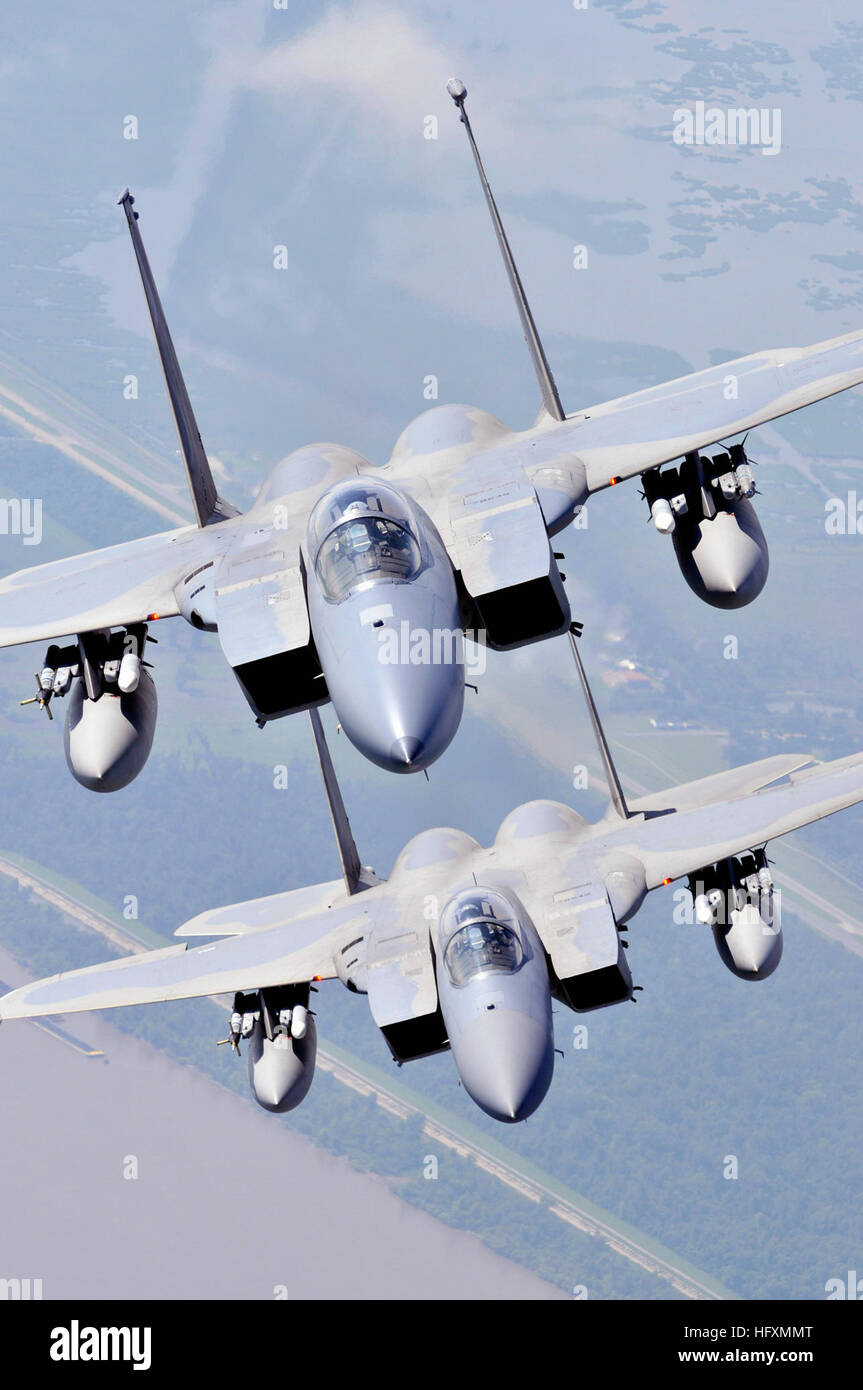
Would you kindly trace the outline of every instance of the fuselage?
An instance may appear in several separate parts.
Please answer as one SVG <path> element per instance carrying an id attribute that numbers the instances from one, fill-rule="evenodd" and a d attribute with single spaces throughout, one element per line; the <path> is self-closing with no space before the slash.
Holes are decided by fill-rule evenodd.
<path id="1" fill-rule="evenodd" d="M 433 959 L 437 999 L 446 1039 L 463 1086 L 474 1102 L 493 1118 L 508 1123 L 524 1120 L 538 1108 L 550 1087 L 554 1063 L 552 997 L 570 1005 L 567 971 L 573 969 L 596 986 L 592 1002 L 577 1001 L 573 1006 L 596 1007 L 630 997 L 631 982 L 621 957 L 618 924 L 603 878 L 631 873 L 632 859 L 618 850 L 619 831 L 610 819 L 593 827 L 562 803 L 539 800 L 515 809 L 502 824 L 493 846 L 485 850 L 465 832 L 443 828 L 422 832 L 404 847 L 383 892 L 392 909 L 380 931 L 384 940 L 429 916 L 428 945 Z M 635 868 L 630 902 L 615 904 L 625 916 L 635 911 L 647 888 Z M 362 976 L 361 987 L 371 989 L 372 1013 L 376 1012 L 375 981 Z M 605 912 L 595 911 L 601 894 Z M 549 952 L 549 939 L 561 942 Z M 378 949 L 372 940 L 370 959 Z"/>
<path id="2" fill-rule="evenodd" d="M 351 448 L 333 444 L 310 445 L 296 451 L 273 468 L 248 514 L 208 527 L 217 556 L 209 565 L 193 565 L 176 588 L 178 611 L 196 627 L 218 632 L 221 645 L 260 724 L 331 699 L 343 730 L 363 755 L 386 770 L 408 772 L 425 769 L 445 751 L 458 729 L 463 709 L 465 681 L 465 633 L 483 643 L 482 613 L 472 609 L 450 553 L 463 518 L 452 502 L 453 488 L 470 520 L 476 497 L 496 515 L 518 507 L 522 527 L 530 504 L 534 530 L 531 559 L 538 574 L 526 592 L 513 645 L 529 639 L 530 623 L 561 632 L 570 618 L 550 549 L 544 514 L 527 474 L 518 466 L 518 501 L 498 500 L 482 462 L 482 449 L 521 439 L 484 412 L 465 407 L 443 407 L 421 415 L 404 431 L 387 466 L 377 468 Z M 464 535 L 463 548 L 469 557 L 482 555 L 491 575 L 500 567 L 488 530 Z M 544 505 L 558 513 L 565 501 L 547 492 Z M 466 617 L 472 611 L 476 626 L 468 627 Z"/>
<path id="3" fill-rule="evenodd" d="M 537 1109 L 549 1089 L 553 1072 L 554 1050 L 550 984 L 544 949 L 526 910 L 513 893 L 476 886 L 464 888 L 449 900 L 437 925 L 435 945 L 436 974 L 439 1002 L 456 1068 L 468 1094 L 491 1118 L 510 1123 L 525 1119 Z"/>
<path id="4" fill-rule="evenodd" d="M 464 650 L 458 595 L 452 565 L 434 525 L 421 508 L 368 473 L 331 488 L 314 508 L 307 532 L 307 592 L 310 623 L 321 670 L 344 732 L 366 757 L 387 770 L 405 772 L 426 768 L 444 752 L 459 726 L 464 700 Z"/>

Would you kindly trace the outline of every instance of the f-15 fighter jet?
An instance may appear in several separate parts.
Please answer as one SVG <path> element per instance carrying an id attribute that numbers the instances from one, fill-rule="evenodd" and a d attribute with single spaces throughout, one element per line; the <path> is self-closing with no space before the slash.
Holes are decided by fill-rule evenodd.
<path id="1" fill-rule="evenodd" d="M 656 529 L 670 535 L 686 582 L 707 603 L 730 608 L 750 602 L 762 589 L 769 568 L 766 543 L 750 499 L 756 486 L 742 441 L 709 456 L 704 451 L 751 428 L 863 381 L 863 331 L 804 348 L 771 349 L 568 415 L 564 412 L 467 118 L 464 85 L 456 78 L 447 85 L 467 132 L 541 391 L 542 408 L 534 426 L 515 432 L 479 408 L 449 404 L 424 412 L 405 428 L 386 464 L 378 467 L 347 446 L 327 442 L 300 447 L 274 467 L 245 516 L 218 496 L 127 190 L 122 198 L 184 457 L 197 524 L 19 572 L 0 582 L 0 646 L 51 640 L 32 701 L 43 706 L 69 692 L 65 732 L 67 764 L 79 782 L 96 791 L 114 791 L 134 779 L 149 755 L 156 721 L 156 688 L 142 658 L 150 624 L 175 614 L 217 637 L 259 724 L 332 700 L 343 729 L 361 752 L 384 769 L 406 772 L 427 768 L 449 746 L 461 719 L 465 681 L 463 633 L 476 634 L 495 650 L 511 648 L 566 632 L 571 614 L 551 543 L 592 495 L 627 478 L 639 477 Z"/>
<path id="2" fill-rule="evenodd" d="M 312 982 L 338 978 L 352 991 L 366 995 L 373 1019 L 398 1064 L 450 1049 L 464 1089 L 487 1114 L 507 1123 L 534 1113 L 550 1087 L 554 1058 L 552 999 L 580 1013 L 629 1000 L 634 992 L 621 935 L 650 890 L 687 878 L 697 921 L 711 929 L 722 963 L 744 981 L 762 981 L 776 969 L 783 948 L 765 842 L 863 800 L 863 751 L 823 765 L 793 754 L 778 755 L 632 801 L 625 798 L 576 647 L 571 639 L 612 796 L 603 820 L 590 825 L 568 805 L 546 800 L 529 801 L 508 814 L 488 849 L 462 830 L 441 827 L 420 833 L 403 848 L 386 882 L 360 863 L 316 710 L 311 715 L 343 868 L 343 879 L 202 913 L 176 931 L 179 937 L 223 937 L 187 951 L 186 943 L 38 981 L 0 997 L 0 1020 L 229 993 L 234 995 L 229 1041 L 246 1041 L 251 1089 L 260 1105 L 271 1111 L 289 1111 L 302 1101 L 312 1083 L 317 1031 L 309 1006 Z"/>

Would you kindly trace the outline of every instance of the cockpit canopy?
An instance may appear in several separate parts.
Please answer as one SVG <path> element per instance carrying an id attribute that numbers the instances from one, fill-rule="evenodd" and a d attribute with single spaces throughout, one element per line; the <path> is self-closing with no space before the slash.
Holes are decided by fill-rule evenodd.
<path id="1" fill-rule="evenodd" d="M 444 964 L 454 986 L 461 987 L 480 975 L 492 972 L 515 973 L 523 963 L 525 957 L 513 908 L 502 895 L 481 889 L 463 891 L 445 907 L 441 920 L 441 939 L 444 943 Z"/>
<path id="2" fill-rule="evenodd" d="M 360 586 L 383 582 L 403 582 L 415 578 L 422 568 L 422 554 L 417 535 L 416 524 L 408 504 L 396 491 L 374 480 L 359 477 L 337 484 L 318 501 L 310 517 L 308 531 L 309 548 L 320 584 L 327 599 L 338 602 Z"/>

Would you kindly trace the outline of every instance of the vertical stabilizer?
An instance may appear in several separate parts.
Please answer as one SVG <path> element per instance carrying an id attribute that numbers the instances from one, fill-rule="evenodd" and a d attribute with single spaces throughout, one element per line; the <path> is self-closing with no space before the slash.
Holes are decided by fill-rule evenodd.
<path id="1" fill-rule="evenodd" d="M 451 78 L 447 84 L 447 91 L 454 101 L 467 134 L 503 260 L 546 411 L 555 420 L 561 422 L 566 418 L 559 396 L 504 229 L 484 168 L 465 107 L 467 89 L 458 78 Z"/>
<path id="2" fill-rule="evenodd" d="M 347 890 L 349 894 L 354 894 L 362 887 L 361 878 L 362 871 L 358 853 L 333 765 L 318 709 L 312 706 L 308 712 L 312 725 L 320 767 Z"/>
<path id="3" fill-rule="evenodd" d="M 133 209 L 134 199 L 127 188 L 118 201 L 124 210 L 140 274 L 176 426 L 198 525 L 202 527 L 238 514 L 237 509 L 220 499 L 203 445 L 146 252 L 137 223 L 138 215 Z"/>
<path id="4" fill-rule="evenodd" d="M 631 814 L 627 805 L 620 781 L 612 756 L 593 698 L 577 645 L 575 632 L 570 629 L 569 640 L 580 678 L 592 725 L 601 756 L 612 803 L 618 815 L 623 819 L 628 819 Z"/>

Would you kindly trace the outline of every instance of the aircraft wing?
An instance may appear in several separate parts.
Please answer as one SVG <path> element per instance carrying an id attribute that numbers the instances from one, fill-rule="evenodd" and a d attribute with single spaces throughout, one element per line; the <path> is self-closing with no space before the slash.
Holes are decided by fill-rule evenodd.
<path id="1" fill-rule="evenodd" d="M 552 536 L 572 519 L 573 510 L 594 492 L 717 443 L 863 382 L 863 330 L 800 349 L 774 349 L 760 352 L 574 413 L 557 424 L 547 415 L 543 424 L 470 453 L 449 482 L 448 513 L 431 510 L 458 569 L 474 544 L 496 534 L 502 523 L 529 525 L 530 492 L 521 495 L 527 478 L 541 505 L 544 528 Z M 464 538 L 458 535 L 458 524 L 474 528 Z M 400 460 L 390 460 L 397 472 L 405 466 Z M 412 477 L 416 477 L 416 459 L 410 459 Z M 517 535 L 506 551 L 522 543 Z M 417 499 L 430 506 L 422 492 Z"/>
<path id="2" fill-rule="evenodd" d="M 173 935 L 181 938 L 224 936 L 232 936 L 265 930 L 284 923 L 286 919 L 330 911 L 335 905 L 345 902 L 348 896 L 343 878 L 241 903 L 207 910 L 177 928 Z"/>
<path id="3" fill-rule="evenodd" d="M 184 943 L 57 975 L 24 986 L 0 998 L 0 1021 L 223 994 L 336 977 L 336 958 L 343 948 L 370 934 L 382 914 L 378 910 L 386 900 L 380 889 L 369 889 L 330 909 L 291 920 L 292 894 L 280 895 L 289 901 L 278 924 L 262 930 L 246 930 L 239 923 L 236 936 L 188 949 Z M 267 899 L 266 916 L 277 921 L 276 899 Z"/>
<path id="4" fill-rule="evenodd" d="M 702 797 L 691 795 L 684 809 L 663 811 L 659 806 L 642 821 L 632 821 L 633 839 L 627 843 L 645 866 L 648 888 L 655 888 L 667 880 L 677 879 L 733 855 L 739 854 L 859 802 L 863 802 L 863 752 L 830 762 L 822 763 L 791 773 L 788 779 L 756 791 L 715 801 L 708 784 L 714 779 L 705 779 Z M 654 799 L 673 809 L 679 789 L 673 788 Z M 751 773 L 760 780 L 762 763 L 735 770 L 738 774 Z"/>
<path id="5" fill-rule="evenodd" d="M 584 502 L 586 495 L 709 446 L 863 382 L 863 331 L 852 332 L 808 347 L 765 350 L 565 416 L 465 109 L 466 87 L 455 79 L 447 86 L 466 131 L 543 400 L 542 426 L 483 453 L 487 462 L 496 462 L 503 482 L 518 463 L 536 487 L 550 534 L 571 520 L 573 508 Z"/>
<path id="6" fill-rule="evenodd" d="M 711 445 L 863 382 L 863 331 L 857 331 L 803 348 L 761 351 L 591 408 L 546 432 L 549 442 L 571 428 L 571 448 L 585 466 L 588 490 L 592 493 L 618 481 Z"/>
<path id="7" fill-rule="evenodd" d="M 803 754 L 778 754 L 747 765 L 733 768 L 675 787 L 628 800 L 630 812 L 671 809 L 678 811 L 724 802 L 759 790 L 812 762 L 811 756 Z"/>
<path id="8" fill-rule="evenodd" d="M 179 612 L 173 589 L 183 577 L 205 559 L 217 557 L 221 548 L 211 528 L 204 532 L 192 526 L 120 544 L 17 572 L 0 580 L 0 647 L 73 635 L 145 620 L 151 615 L 174 616 Z"/>

